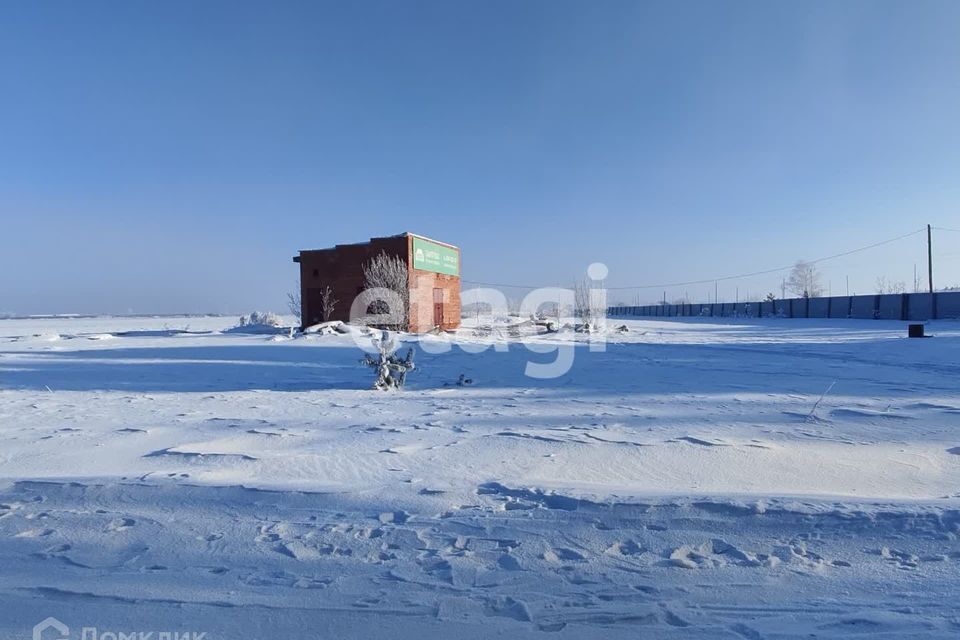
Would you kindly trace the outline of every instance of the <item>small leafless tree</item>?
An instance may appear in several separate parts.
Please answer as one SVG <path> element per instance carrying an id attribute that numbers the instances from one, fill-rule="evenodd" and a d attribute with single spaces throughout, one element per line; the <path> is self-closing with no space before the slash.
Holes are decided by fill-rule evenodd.
<path id="1" fill-rule="evenodd" d="M 381 308 L 387 304 L 380 302 L 374 312 L 379 314 L 388 313 L 395 319 L 389 325 L 399 330 L 406 330 L 408 326 L 409 310 L 409 292 L 407 264 L 398 256 L 382 252 L 364 265 L 364 277 L 366 289 L 382 288 L 396 293 L 401 302 L 401 309 L 393 309 Z"/>
<path id="2" fill-rule="evenodd" d="M 824 290 L 820 280 L 820 275 L 813 264 L 799 260 L 794 266 L 790 274 L 785 283 L 787 289 L 798 296 L 805 297 L 817 297 L 822 295 Z"/>
<path id="3" fill-rule="evenodd" d="M 300 280 L 297 280 L 294 292 L 287 292 L 287 305 L 290 313 L 297 318 L 297 320 L 302 322 L 301 313 L 302 313 Z"/>
<path id="4" fill-rule="evenodd" d="M 877 294 L 903 294 L 906 290 L 906 283 L 902 281 L 888 281 L 884 275 L 876 279 Z"/>
<path id="5" fill-rule="evenodd" d="M 383 390 L 402 389 L 407 373 L 415 369 L 413 361 L 413 348 L 409 349 L 405 357 L 401 358 L 395 353 L 396 343 L 386 330 L 379 339 L 373 339 L 372 343 L 378 352 L 376 357 L 368 354 L 359 362 L 375 370 L 377 377 L 374 385 L 375 389 Z"/>
<path id="6" fill-rule="evenodd" d="M 581 323 L 584 329 L 591 331 L 596 329 L 601 325 L 606 313 L 598 297 L 594 293 L 590 280 L 582 279 L 574 282 L 574 315 Z"/>
<path id="7" fill-rule="evenodd" d="M 321 291 L 320 299 L 323 321 L 328 323 L 331 319 L 337 304 L 339 301 L 334 297 L 332 288 L 328 285 Z"/>

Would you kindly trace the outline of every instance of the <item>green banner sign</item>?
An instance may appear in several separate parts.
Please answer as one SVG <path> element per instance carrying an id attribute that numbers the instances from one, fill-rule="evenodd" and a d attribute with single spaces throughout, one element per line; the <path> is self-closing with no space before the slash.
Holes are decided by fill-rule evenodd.
<path id="1" fill-rule="evenodd" d="M 459 276 L 459 254 L 456 249 L 414 236 L 413 241 L 413 268 L 454 276 Z"/>

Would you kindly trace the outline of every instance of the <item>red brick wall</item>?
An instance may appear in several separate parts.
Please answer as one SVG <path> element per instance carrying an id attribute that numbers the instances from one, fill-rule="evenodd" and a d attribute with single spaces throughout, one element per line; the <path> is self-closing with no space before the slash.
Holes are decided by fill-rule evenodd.
<path id="1" fill-rule="evenodd" d="M 323 321 L 321 298 L 322 290 L 329 284 L 337 301 L 331 320 L 349 321 L 351 304 L 364 285 L 363 265 L 381 252 L 402 257 L 408 266 L 408 280 L 411 290 L 410 331 L 423 332 L 433 329 L 433 289 L 441 289 L 443 301 L 443 329 L 454 329 L 460 325 L 460 281 L 458 277 L 414 269 L 412 265 L 412 235 L 381 238 L 373 238 L 370 242 L 337 246 L 328 249 L 300 251 L 301 305 L 303 326 L 309 326 Z"/>
<path id="2" fill-rule="evenodd" d="M 363 266 L 371 259 L 382 252 L 409 260 L 408 241 L 406 237 L 374 238 L 368 243 L 335 246 L 329 249 L 300 252 L 302 326 L 309 326 L 323 321 L 320 297 L 323 289 L 329 284 L 337 301 L 331 320 L 349 321 L 351 304 L 364 285 Z"/>
<path id="3" fill-rule="evenodd" d="M 412 236 L 408 236 L 408 281 L 411 289 L 410 302 L 410 331 L 415 332 L 425 332 L 434 329 L 434 289 L 440 289 L 443 301 L 443 320 L 441 328 L 447 330 L 458 328 L 461 322 L 461 286 L 459 277 L 421 270 L 413 268 L 412 250 L 413 242 Z M 458 265 L 460 262 L 460 252 L 458 248 Z"/>

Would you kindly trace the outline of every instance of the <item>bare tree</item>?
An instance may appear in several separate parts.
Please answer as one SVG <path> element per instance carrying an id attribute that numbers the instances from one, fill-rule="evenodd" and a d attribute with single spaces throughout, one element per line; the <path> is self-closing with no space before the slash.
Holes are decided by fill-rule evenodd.
<path id="1" fill-rule="evenodd" d="M 401 330 L 406 330 L 408 326 L 409 310 L 409 295 L 408 272 L 406 263 L 398 256 L 382 252 L 364 265 L 364 277 L 366 289 L 382 288 L 396 293 L 400 300 L 401 309 L 392 309 L 386 308 L 386 303 L 382 301 L 376 304 L 375 313 L 388 313 L 396 320 L 389 325 Z"/>
<path id="2" fill-rule="evenodd" d="M 876 279 L 877 294 L 903 294 L 906 290 L 906 283 L 902 281 L 888 281 L 884 275 Z"/>
<path id="3" fill-rule="evenodd" d="M 591 285 L 591 281 L 587 279 L 582 279 L 574 282 L 574 314 L 581 322 L 582 328 L 588 331 L 596 330 L 602 324 L 606 311 L 595 294 Z"/>
<path id="4" fill-rule="evenodd" d="M 589 312 L 590 302 L 589 300 L 590 292 L 589 284 L 584 278 L 574 282 L 573 288 L 574 294 L 574 316 L 584 323 L 589 322 Z"/>
<path id="5" fill-rule="evenodd" d="M 297 280 L 294 292 L 287 292 L 287 303 L 289 312 L 298 319 L 297 320 L 302 322 L 301 289 L 300 281 Z"/>
<path id="6" fill-rule="evenodd" d="M 812 297 L 817 297 L 823 295 L 823 287 L 820 280 L 820 275 L 813 264 L 799 260 L 794 266 L 790 274 L 785 283 L 786 288 L 796 295 L 807 298 Z"/>
<path id="7" fill-rule="evenodd" d="M 334 297 L 332 288 L 328 285 L 321 291 L 320 299 L 323 321 L 326 322 L 330 321 L 337 304 L 339 301 Z"/>
<path id="8" fill-rule="evenodd" d="M 884 276 L 877 277 L 875 282 L 876 292 L 879 294 L 883 294 L 887 293 L 886 289 L 887 285 L 886 277 Z"/>

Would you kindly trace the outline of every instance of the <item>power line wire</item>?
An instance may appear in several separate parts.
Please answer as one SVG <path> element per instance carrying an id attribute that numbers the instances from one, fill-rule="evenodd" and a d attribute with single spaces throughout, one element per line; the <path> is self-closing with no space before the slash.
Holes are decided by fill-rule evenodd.
<path id="1" fill-rule="evenodd" d="M 610 287 L 606 287 L 607 290 L 631 290 L 667 288 L 734 280 L 786 271 L 792 269 L 795 265 L 780 267 L 741 274 L 690 281 L 661 284 L 656 284 Z M 920 233 L 926 232 L 926 227 L 902 235 L 862 247 L 813 260 L 804 261 L 808 264 L 816 264 L 867 250 L 895 242 Z M 541 287 L 533 286 L 493 283 L 463 280 L 464 283 L 484 286 L 510 288 L 537 289 Z M 943 230 L 958 231 L 950 229 Z"/>
<path id="2" fill-rule="evenodd" d="M 956 232 L 960 233 L 960 229 L 956 229 L 941 227 L 932 227 L 932 229 L 945 231 Z"/>

